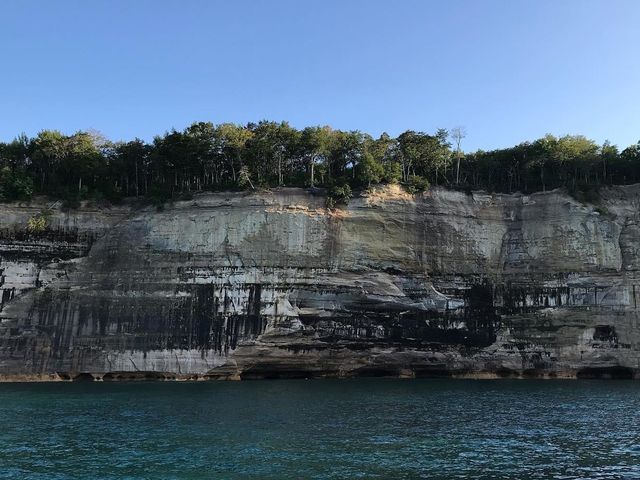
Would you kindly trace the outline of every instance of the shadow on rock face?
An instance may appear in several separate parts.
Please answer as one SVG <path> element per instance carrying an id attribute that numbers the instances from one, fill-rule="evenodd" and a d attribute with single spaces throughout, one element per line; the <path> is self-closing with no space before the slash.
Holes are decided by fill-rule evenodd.
<path id="1" fill-rule="evenodd" d="M 627 367 L 613 366 L 611 367 L 597 367 L 585 368 L 578 370 L 576 377 L 580 379 L 634 379 L 634 370 Z"/>

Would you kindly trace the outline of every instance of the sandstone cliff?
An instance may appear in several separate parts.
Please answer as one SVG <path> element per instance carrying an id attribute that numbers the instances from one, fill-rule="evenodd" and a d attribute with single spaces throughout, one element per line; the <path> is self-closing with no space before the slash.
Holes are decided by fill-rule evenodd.
<path id="1" fill-rule="evenodd" d="M 230 193 L 202 194 L 159 210 L 126 206 L 100 209 L 87 207 L 66 213 L 54 205 L 43 229 L 28 229 L 29 221 L 49 207 L 44 201 L 0 205 L 0 378 L 10 379 L 245 378 L 348 376 L 636 376 L 640 373 L 639 285 L 640 251 L 640 185 L 607 189 L 598 208 L 580 203 L 559 191 L 526 195 L 467 194 L 438 189 L 414 197 L 390 187 L 353 199 L 346 209 L 331 212 L 324 209 L 324 197 L 295 188 L 255 194 Z"/>

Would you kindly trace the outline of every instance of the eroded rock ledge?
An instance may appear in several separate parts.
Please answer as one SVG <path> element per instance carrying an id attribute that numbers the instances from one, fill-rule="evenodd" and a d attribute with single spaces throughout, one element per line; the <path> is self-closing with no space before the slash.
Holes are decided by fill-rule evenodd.
<path id="1" fill-rule="evenodd" d="M 125 206 L 106 209 L 84 207 L 71 213 L 52 208 L 44 231 L 28 230 L 28 220 L 50 206 L 43 201 L 0 205 L 0 381 L 159 380 L 350 377 L 360 376 L 451 377 L 634 378 L 640 373 L 638 316 L 640 249 L 640 185 L 607 189 L 598 208 L 580 203 L 558 191 L 528 195 L 492 195 L 476 192 L 472 195 L 439 189 L 415 197 L 389 187 L 355 199 L 342 211 L 326 211 L 323 197 L 296 188 L 253 194 L 232 193 L 201 194 L 160 211 Z"/>

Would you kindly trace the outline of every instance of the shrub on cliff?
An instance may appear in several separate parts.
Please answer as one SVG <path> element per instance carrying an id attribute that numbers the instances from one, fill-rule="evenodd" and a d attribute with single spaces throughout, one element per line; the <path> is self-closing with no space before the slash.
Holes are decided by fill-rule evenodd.
<path id="1" fill-rule="evenodd" d="M 400 163 L 386 163 L 383 167 L 383 171 L 382 180 L 386 183 L 391 183 L 389 184 L 398 183 L 402 180 L 402 169 Z"/>
<path id="2" fill-rule="evenodd" d="M 327 208 L 335 208 L 338 204 L 347 205 L 349 201 L 352 197 L 352 190 L 348 184 L 334 186 L 329 189 L 326 200 L 326 204 Z"/>
<path id="3" fill-rule="evenodd" d="M 567 193 L 574 198 L 582 203 L 589 203 L 595 205 L 599 204 L 601 200 L 600 190 L 599 186 L 589 185 L 583 183 L 579 183 L 575 186 L 571 186 L 566 189 Z"/>
<path id="4" fill-rule="evenodd" d="M 168 201 L 172 199 L 171 191 L 167 186 L 159 183 L 153 183 L 149 188 L 148 193 L 148 197 L 151 203 L 159 209 L 163 208 L 164 204 Z"/>
<path id="5" fill-rule="evenodd" d="M 426 178 L 416 175 L 411 175 L 408 179 L 406 186 L 406 190 L 410 193 L 415 193 L 422 192 L 428 190 L 430 186 L 430 182 Z"/>
<path id="6" fill-rule="evenodd" d="M 41 233 L 45 231 L 49 225 L 49 220 L 51 213 L 49 210 L 42 210 L 40 213 L 30 218 L 27 222 L 26 228 L 29 233 L 36 234 Z"/>

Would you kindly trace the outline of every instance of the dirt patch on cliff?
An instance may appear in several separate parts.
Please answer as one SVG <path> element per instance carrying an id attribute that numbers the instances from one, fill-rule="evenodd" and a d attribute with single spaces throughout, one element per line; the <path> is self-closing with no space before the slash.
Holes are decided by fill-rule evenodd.
<path id="1" fill-rule="evenodd" d="M 349 213 L 345 210 L 337 208 L 333 209 L 321 208 L 310 208 L 304 205 L 295 205 L 291 205 L 276 207 L 270 207 L 266 209 L 266 213 L 276 213 L 301 214 L 312 217 L 328 216 L 334 218 L 345 218 L 349 216 Z"/>
<path id="2" fill-rule="evenodd" d="M 372 187 L 367 193 L 363 194 L 367 205 L 380 205 L 390 201 L 406 201 L 404 202 L 412 201 L 414 197 L 410 193 L 406 192 L 402 186 L 397 184 L 390 184 L 377 187 Z"/>

